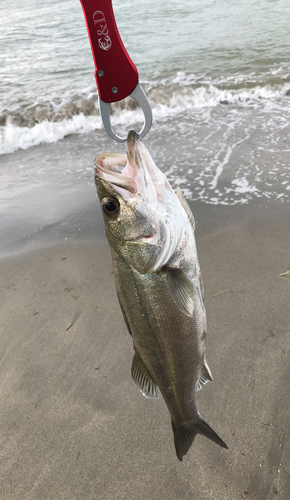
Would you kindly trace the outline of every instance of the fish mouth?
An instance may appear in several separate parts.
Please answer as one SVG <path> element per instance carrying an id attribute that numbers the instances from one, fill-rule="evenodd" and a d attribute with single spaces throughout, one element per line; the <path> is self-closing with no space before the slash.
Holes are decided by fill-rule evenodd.
<path id="1" fill-rule="evenodd" d="M 103 153 L 97 155 L 94 160 L 96 178 L 106 182 L 110 185 L 124 198 L 133 198 L 138 192 L 137 182 L 138 170 L 137 150 L 141 140 L 138 134 L 134 131 L 129 131 L 127 138 L 127 154 Z"/>

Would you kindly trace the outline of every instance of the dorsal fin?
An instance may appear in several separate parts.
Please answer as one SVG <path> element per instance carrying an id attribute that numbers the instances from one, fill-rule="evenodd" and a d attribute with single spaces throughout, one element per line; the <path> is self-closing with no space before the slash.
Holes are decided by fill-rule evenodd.
<path id="1" fill-rule="evenodd" d="M 138 386 L 144 396 L 151 399 L 155 399 L 159 397 L 158 394 L 158 388 L 156 384 L 153 380 L 143 362 L 135 348 L 134 352 L 131 369 L 131 374 L 134 381 Z"/>
<path id="2" fill-rule="evenodd" d="M 176 193 L 181 203 L 181 204 L 185 211 L 187 215 L 191 225 L 193 229 L 194 232 L 195 228 L 195 220 L 189 205 L 181 189 L 180 190 L 179 186 Z"/>

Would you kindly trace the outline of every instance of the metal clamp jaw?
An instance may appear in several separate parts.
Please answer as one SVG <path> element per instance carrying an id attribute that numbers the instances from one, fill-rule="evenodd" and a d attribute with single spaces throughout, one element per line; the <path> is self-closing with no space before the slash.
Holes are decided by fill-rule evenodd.
<path id="1" fill-rule="evenodd" d="M 152 124 L 152 111 L 144 90 L 138 82 L 138 83 L 134 90 L 131 92 L 130 97 L 134 98 L 137 102 L 141 108 L 144 114 L 144 124 L 142 130 L 137 134 L 141 137 L 144 137 L 150 129 Z M 103 123 L 106 130 L 110 137 L 119 142 L 126 142 L 127 136 L 123 137 L 119 137 L 113 130 L 111 125 L 110 116 L 110 103 L 105 102 L 99 97 L 99 103 L 100 111 Z"/>

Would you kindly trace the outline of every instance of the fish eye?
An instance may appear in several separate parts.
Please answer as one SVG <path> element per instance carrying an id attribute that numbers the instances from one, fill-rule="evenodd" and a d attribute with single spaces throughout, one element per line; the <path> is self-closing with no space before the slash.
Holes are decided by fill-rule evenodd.
<path id="1" fill-rule="evenodd" d="M 102 200 L 102 206 L 105 213 L 110 217 L 116 216 L 119 213 L 120 205 L 117 199 L 115 198 L 109 198 L 107 197 Z"/>

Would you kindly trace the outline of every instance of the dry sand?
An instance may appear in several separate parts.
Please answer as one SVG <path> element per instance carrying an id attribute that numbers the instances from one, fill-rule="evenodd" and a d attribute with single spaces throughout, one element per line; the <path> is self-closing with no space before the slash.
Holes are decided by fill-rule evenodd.
<path id="1" fill-rule="evenodd" d="M 130 380 L 132 345 L 118 306 L 109 251 L 102 229 L 97 228 L 94 241 L 72 237 L 65 242 L 43 247 L 38 245 L 1 260 L 0 365 L 0 500 L 176 500 L 238 500 L 242 498 L 264 500 L 290 498 L 290 372 L 290 275 L 278 276 L 290 269 L 290 240 L 289 207 L 278 202 L 271 207 L 260 208 L 254 204 L 242 207 L 214 207 L 192 205 L 197 221 L 196 238 L 205 287 L 208 318 L 208 359 L 215 381 L 196 395 L 199 412 L 229 445 L 226 451 L 199 435 L 182 463 L 176 459 L 169 415 L 163 401 L 146 400 Z"/>

